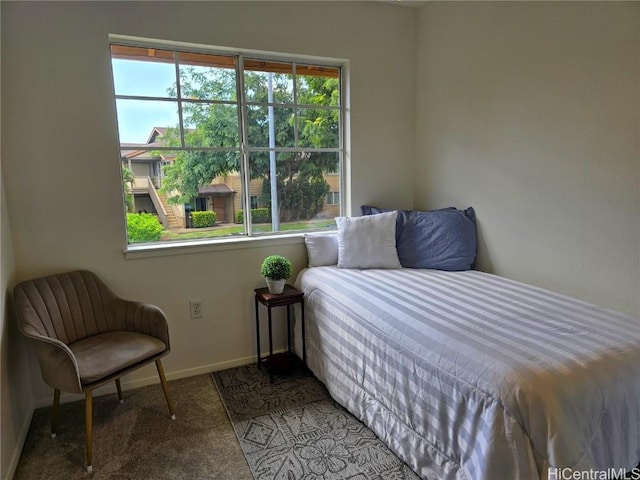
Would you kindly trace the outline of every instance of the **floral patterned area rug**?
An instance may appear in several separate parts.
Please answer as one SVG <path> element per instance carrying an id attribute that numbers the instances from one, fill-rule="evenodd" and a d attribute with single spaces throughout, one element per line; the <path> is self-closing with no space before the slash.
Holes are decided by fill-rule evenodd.
<path id="1" fill-rule="evenodd" d="M 418 476 L 386 447 L 367 427 L 332 400 L 323 385 L 309 373 L 300 371 L 284 377 L 274 376 L 271 384 L 269 373 L 255 364 L 213 373 L 213 378 L 233 425 L 255 480 L 418 480 Z"/>

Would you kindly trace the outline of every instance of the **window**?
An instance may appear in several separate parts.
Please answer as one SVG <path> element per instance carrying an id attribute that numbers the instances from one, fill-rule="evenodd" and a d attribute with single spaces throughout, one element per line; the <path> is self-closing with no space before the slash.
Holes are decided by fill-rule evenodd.
<path id="1" fill-rule="evenodd" d="M 339 205 L 340 203 L 340 192 L 329 192 L 326 197 L 326 204 L 329 205 Z"/>
<path id="2" fill-rule="evenodd" d="M 166 47 L 147 42 L 133 43 L 113 37 L 110 47 L 118 125 L 129 243 L 156 242 L 203 238 L 268 235 L 286 232 L 335 228 L 336 205 L 341 209 L 339 192 L 330 192 L 343 177 L 343 102 L 341 96 L 341 66 L 329 61 L 300 62 L 290 59 L 235 55 L 207 47 Z M 214 211 L 215 225 L 199 231 L 188 220 L 191 212 L 203 209 Z M 156 207 L 157 215 L 147 214 L 144 220 L 138 217 L 135 202 L 143 195 Z M 135 165 L 150 164 L 146 179 Z M 328 208 L 326 198 L 332 193 L 332 208 Z"/>

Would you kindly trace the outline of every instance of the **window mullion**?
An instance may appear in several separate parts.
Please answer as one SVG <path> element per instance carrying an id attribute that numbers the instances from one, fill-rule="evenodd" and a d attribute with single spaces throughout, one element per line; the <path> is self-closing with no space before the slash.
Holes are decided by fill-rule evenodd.
<path id="1" fill-rule="evenodd" d="M 346 216 L 348 211 L 345 199 L 348 196 L 344 195 L 347 190 L 347 184 L 351 181 L 346 178 L 348 174 L 345 165 L 345 127 L 345 113 L 346 109 L 345 102 L 343 78 L 344 74 L 344 69 L 341 69 L 338 80 L 339 98 L 339 118 L 338 138 L 340 150 L 338 156 L 338 170 L 340 173 L 339 183 L 340 193 L 340 202 L 339 207 L 341 216 Z"/>
<path id="2" fill-rule="evenodd" d="M 174 61 L 176 77 L 176 91 L 178 106 L 178 115 L 180 134 L 180 139 L 181 147 L 185 148 L 183 118 L 181 88 L 179 63 L 178 60 L 178 52 L 174 50 Z"/>
<path id="3" fill-rule="evenodd" d="M 153 101 L 176 102 L 177 98 L 167 97 L 144 96 L 142 95 L 129 95 L 119 94 L 121 95 L 116 94 L 115 97 L 118 100 L 134 100 Z"/>
<path id="4" fill-rule="evenodd" d="M 263 102 L 249 101 L 245 104 L 252 106 L 258 106 L 265 107 L 272 106 L 277 107 L 292 108 L 296 107 L 302 109 L 326 110 L 337 111 L 341 110 L 341 106 L 321 105 L 309 105 L 294 103 Z"/>
<path id="5" fill-rule="evenodd" d="M 298 114 L 298 110 L 297 106 L 298 102 L 297 97 L 297 64 L 294 62 L 292 65 L 293 89 L 293 99 L 294 109 L 293 107 L 294 115 L 294 147 L 299 148 L 299 135 Z"/>
<path id="6" fill-rule="evenodd" d="M 218 152 L 238 152 L 240 149 L 237 147 L 170 147 L 163 147 L 154 145 L 148 146 L 140 146 L 130 147 L 123 145 L 120 150 L 127 151 L 195 151 Z"/>
<path id="7" fill-rule="evenodd" d="M 240 173 L 243 187 L 243 194 L 242 198 L 244 227 L 246 236 L 252 236 L 251 200 L 250 195 L 250 169 L 249 160 L 248 137 L 246 117 L 247 113 L 244 83 L 244 61 L 243 56 L 239 55 L 236 62 L 236 82 L 238 105 L 238 123 L 240 131 L 241 151 Z"/>

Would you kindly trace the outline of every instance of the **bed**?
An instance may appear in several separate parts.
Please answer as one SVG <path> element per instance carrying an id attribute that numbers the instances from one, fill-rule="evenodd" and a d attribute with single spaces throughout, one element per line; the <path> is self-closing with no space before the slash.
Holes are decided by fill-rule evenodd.
<path id="1" fill-rule="evenodd" d="M 300 272 L 296 284 L 305 293 L 307 367 L 326 385 L 332 397 L 372 429 L 404 461 L 424 479 L 455 479 L 478 480 L 570 478 L 566 472 L 634 468 L 640 460 L 640 319 L 525 284 L 474 270 L 446 271 L 423 268 L 343 268 L 329 260 Z"/>
<path id="2" fill-rule="evenodd" d="M 305 294 L 307 366 L 327 387 L 334 398 L 366 424 L 424 479 L 548 479 L 550 466 L 578 470 L 634 467 L 640 459 L 640 320 L 544 290 L 476 271 L 454 272 L 408 269 L 382 270 L 353 270 L 328 266 L 305 269 L 297 282 Z"/>

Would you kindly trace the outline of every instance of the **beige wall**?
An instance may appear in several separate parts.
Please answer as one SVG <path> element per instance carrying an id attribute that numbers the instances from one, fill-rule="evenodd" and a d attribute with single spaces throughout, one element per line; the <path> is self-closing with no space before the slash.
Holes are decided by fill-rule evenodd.
<path id="1" fill-rule="evenodd" d="M 7 207 L 1 157 L 0 153 L 0 326 L 0 480 L 10 480 L 13 476 L 30 421 L 33 409 L 32 393 L 29 366 L 30 360 L 27 355 L 25 343 L 17 330 L 10 296 L 10 292 L 15 280 L 16 271 L 11 230 Z M 0 79 L 2 70 L 0 64 Z M 2 136 L 0 133 L 0 147 Z"/>
<path id="2" fill-rule="evenodd" d="M 307 263 L 302 238 L 295 243 L 263 243 L 253 248 L 125 260 L 122 252 L 125 245 L 115 110 L 110 74 L 108 33 L 280 52 L 349 59 L 350 79 L 351 159 L 353 209 L 375 196 L 407 209 L 412 204 L 412 191 L 395 187 L 411 176 L 413 152 L 413 105 L 416 20 L 413 10 L 363 2 L 255 2 L 138 2 L 42 2 L 2 2 L 2 77 L 3 158 L 9 212 L 15 220 L 12 229 L 18 279 L 76 268 L 87 268 L 95 271 L 120 295 L 158 304 L 169 316 L 172 351 L 164 365 L 169 378 L 203 372 L 254 358 L 253 289 L 264 284 L 258 273 L 262 259 L 273 252 L 290 256 L 297 271 Z M 50 390 L 40 382 L 38 366 L 34 364 L 34 399 L 42 404 L 50 403 Z M 188 299 L 202 299 L 204 319 L 188 319 Z M 126 381 L 157 381 L 153 367 L 127 377 Z"/>
<path id="3" fill-rule="evenodd" d="M 639 122 L 640 2 L 587 2 L 479 3 L 429 2 L 420 10 L 418 47 L 416 161 L 414 191 L 416 207 L 475 206 L 481 235 L 480 268 L 549 288 L 609 307 L 640 315 L 640 179 Z"/>
<path id="4" fill-rule="evenodd" d="M 15 265 L 10 225 L 6 204 L 4 183 L 0 169 L 0 253 L 1 257 L 0 276 L 0 479 L 9 480 L 13 475 L 32 415 L 33 403 L 29 363 L 34 360 L 28 356 L 24 341 L 17 329 L 10 296 L 10 292 L 15 280 Z"/>

